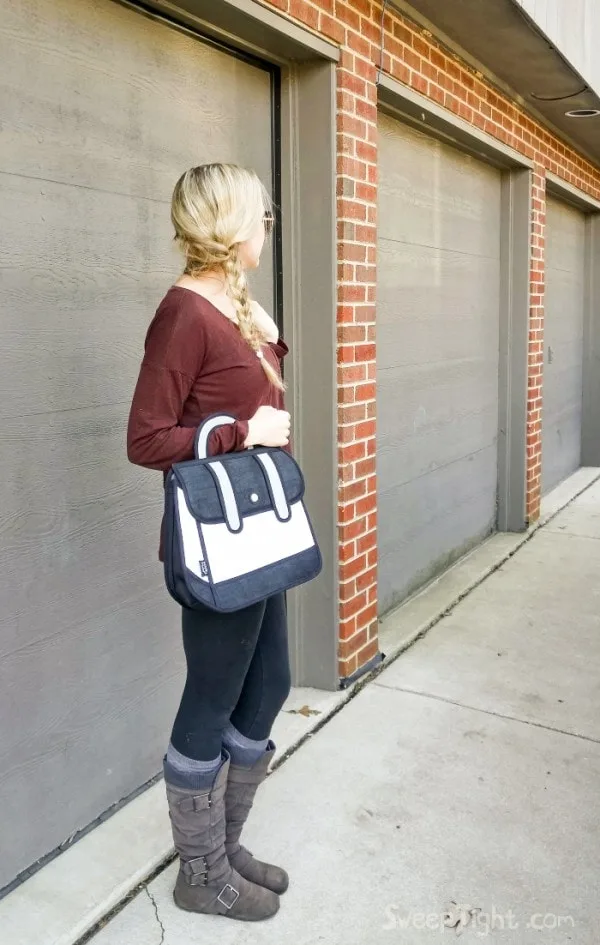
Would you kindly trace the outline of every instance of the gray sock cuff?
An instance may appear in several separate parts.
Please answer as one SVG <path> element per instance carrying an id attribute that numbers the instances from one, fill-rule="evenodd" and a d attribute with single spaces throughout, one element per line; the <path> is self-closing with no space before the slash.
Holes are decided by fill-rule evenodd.
<path id="1" fill-rule="evenodd" d="M 245 766 L 251 766 L 262 757 L 269 743 L 269 739 L 258 740 L 254 740 L 242 734 L 229 722 L 223 734 L 223 743 L 230 754 L 232 763 L 236 765 Z"/>
<path id="2" fill-rule="evenodd" d="M 213 760 L 206 761 L 189 758 L 178 751 L 170 742 L 163 763 L 164 779 L 173 786 L 182 788 L 205 789 L 211 787 L 224 760 L 222 754 Z"/>

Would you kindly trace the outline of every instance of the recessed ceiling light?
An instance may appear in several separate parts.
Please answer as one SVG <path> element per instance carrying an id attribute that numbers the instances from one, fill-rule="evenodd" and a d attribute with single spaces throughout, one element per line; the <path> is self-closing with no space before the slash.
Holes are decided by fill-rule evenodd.
<path id="1" fill-rule="evenodd" d="M 565 114 L 567 117 L 584 119 L 582 118 L 591 118 L 596 117 L 600 115 L 600 109 L 590 108 L 582 108 L 578 109 L 574 109 L 566 112 Z"/>

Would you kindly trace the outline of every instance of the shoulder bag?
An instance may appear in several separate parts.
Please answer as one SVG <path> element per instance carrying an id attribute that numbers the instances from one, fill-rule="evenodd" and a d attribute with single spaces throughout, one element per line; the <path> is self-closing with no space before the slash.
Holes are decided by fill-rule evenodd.
<path id="1" fill-rule="evenodd" d="M 208 438 L 215 427 L 236 422 L 231 416 L 213 416 L 200 426 L 196 437 L 195 460 L 174 464 L 168 474 L 165 486 L 164 565 L 166 583 L 170 594 L 180 605 L 192 609 L 205 606 L 220 612 L 236 611 L 311 580 L 318 575 L 322 567 L 321 555 L 304 502 L 305 483 L 300 468 L 292 456 L 282 449 L 261 447 L 212 457 L 207 456 Z"/>

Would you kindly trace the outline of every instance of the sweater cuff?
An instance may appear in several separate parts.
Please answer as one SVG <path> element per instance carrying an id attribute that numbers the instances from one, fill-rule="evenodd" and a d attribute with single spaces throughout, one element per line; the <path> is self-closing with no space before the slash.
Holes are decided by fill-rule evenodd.
<path id="1" fill-rule="evenodd" d="M 240 451 L 246 449 L 245 445 L 249 432 L 249 421 L 237 421 L 236 426 L 236 451 Z"/>
<path id="2" fill-rule="evenodd" d="M 209 457 L 245 450 L 245 442 L 248 436 L 248 422 L 236 420 L 234 424 L 228 424 L 218 427 L 211 432 L 208 443 L 208 453 Z"/>
<path id="3" fill-rule="evenodd" d="M 289 353 L 289 349 L 287 345 L 284 340 L 280 337 L 277 342 L 270 342 L 269 345 L 270 347 L 279 359 L 283 358 Z"/>

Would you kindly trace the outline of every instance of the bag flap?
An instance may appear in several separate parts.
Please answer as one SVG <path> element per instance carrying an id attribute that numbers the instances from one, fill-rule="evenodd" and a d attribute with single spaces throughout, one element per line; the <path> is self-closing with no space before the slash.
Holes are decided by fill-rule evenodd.
<path id="1" fill-rule="evenodd" d="M 294 459 L 286 451 L 275 449 L 264 450 L 259 449 L 216 456 L 203 460 L 196 460 L 175 464 L 172 469 L 173 476 L 183 491 L 188 508 L 196 520 L 208 524 L 218 523 L 226 520 L 216 476 L 210 470 L 211 464 L 220 463 L 225 468 L 232 486 L 240 517 L 270 510 L 273 506 L 267 477 L 258 456 L 267 453 L 274 462 L 280 477 L 288 504 L 296 502 L 304 496 L 304 480 L 300 469 Z"/>

